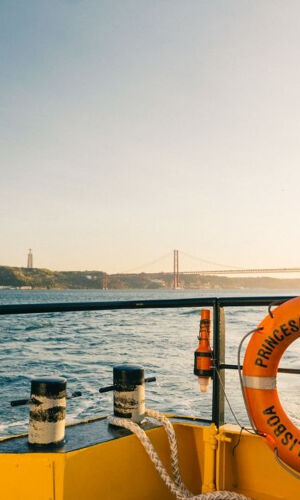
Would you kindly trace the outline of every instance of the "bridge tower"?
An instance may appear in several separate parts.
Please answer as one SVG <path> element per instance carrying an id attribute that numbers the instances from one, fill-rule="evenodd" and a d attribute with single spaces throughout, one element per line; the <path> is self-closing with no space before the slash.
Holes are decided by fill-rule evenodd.
<path id="1" fill-rule="evenodd" d="M 108 290 L 108 283 L 109 285 L 108 275 L 105 273 L 102 278 L 102 289 L 104 290 Z"/>
<path id="2" fill-rule="evenodd" d="M 179 288 L 179 259 L 178 250 L 174 250 L 173 253 L 173 288 L 175 289 Z"/>

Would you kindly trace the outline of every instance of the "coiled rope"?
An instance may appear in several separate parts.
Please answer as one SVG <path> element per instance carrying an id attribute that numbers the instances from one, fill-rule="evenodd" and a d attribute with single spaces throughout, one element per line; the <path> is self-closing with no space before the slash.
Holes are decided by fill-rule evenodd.
<path id="1" fill-rule="evenodd" d="M 109 417 L 110 424 L 127 429 L 132 432 L 137 436 L 155 467 L 160 476 L 170 491 L 177 500 L 251 500 L 243 495 L 235 492 L 223 491 L 217 491 L 196 495 L 190 492 L 185 485 L 182 480 L 179 466 L 177 442 L 175 432 L 172 424 L 166 417 L 157 411 L 151 410 L 146 410 L 145 415 L 155 420 L 159 421 L 163 425 L 167 435 L 170 448 L 171 461 L 171 465 L 173 480 L 169 475 L 159 457 L 145 431 L 137 424 L 128 419 L 115 417 Z"/>

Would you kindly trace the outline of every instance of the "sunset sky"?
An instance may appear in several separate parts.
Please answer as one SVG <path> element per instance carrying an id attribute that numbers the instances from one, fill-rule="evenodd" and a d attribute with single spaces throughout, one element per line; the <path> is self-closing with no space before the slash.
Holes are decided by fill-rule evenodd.
<path id="1" fill-rule="evenodd" d="M 38 0 L 2 0 L 0 7 L 0 173 L 0 214 L 1 232 L 0 265 L 25 266 L 28 247 L 33 248 L 35 266 L 59 270 L 90 269 L 120 272 L 140 267 L 147 271 L 171 270 L 171 255 L 151 266 L 142 265 L 170 253 L 175 248 L 207 260 L 244 267 L 271 267 L 300 266 L 300 237 L 298 231 L 300 201 L 300 2 L 290 0 L 186 0 L 53 0 L 49 2 Z M 204 263 L 182 258 L 181 263 L 184 268 L 206 268 Z"/>

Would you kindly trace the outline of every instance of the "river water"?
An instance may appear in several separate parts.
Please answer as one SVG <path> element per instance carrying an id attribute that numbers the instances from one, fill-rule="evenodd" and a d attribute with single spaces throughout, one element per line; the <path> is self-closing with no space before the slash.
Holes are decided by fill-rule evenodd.
<path id="1" fill-rule="evenodd" d="M 193 354 L 196 347 L 199 327 L 199 309 L 195 308 L 170 309 L 53 313 L 34 315 L 4 316 L 0 317 L 0 379 L 1 383 L 0 404 L 0 436 L 27 431 L 28 407 L 11 408 L 10 400 L 29 396 L 31 378 L 46 375 L 65 376 L 68 381 L 68 392 L 81 391 L 82 397 L 68 401 L 67 418 L 69 422 L 112 412 L 112 393 L 99 394 L 98 388 L 112 383 L 112 367 L 116 364 L 127 363 L 144 365 L 146 376 L 156 375 L 158 382 L 147 385 L 146 395 L 147 407 L 187 415 L 211 417 L 211 385 L 207 394 L 199 393 L 197 380 L 193 373 Z M 83 290 L 0 290 L 0 304 L 129 300 L 135 300 L 221 296 L 298 295 L 294 290 L 240 290 L 212 290 L 208 291 L 192 290 L 154 290 L 115 291 Z M 257 326 L 267 313 L 266 307 L 226 308 L 226 363 L 236 363 L 238 345 L 243 335 Z M 283 405 L 292 420 L 300 428 L 300 375 L 278 374 L 279 393 Z M 226 371 L 226 390 L 231 403 L 241 423 L 248 424 L 240 390 L 237 372 Z M 280 366 L 300 368 L 300 342 L 296 341 L 286 352 Z M 233 422 L 232 414 L 226 406 L 226 421 Z"/>

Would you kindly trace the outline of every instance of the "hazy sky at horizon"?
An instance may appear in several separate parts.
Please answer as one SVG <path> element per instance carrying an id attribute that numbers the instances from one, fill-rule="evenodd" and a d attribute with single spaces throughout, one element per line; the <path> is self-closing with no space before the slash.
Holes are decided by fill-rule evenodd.
<path id="1" fill-rule="evenodd" d="M 189 254 L 214 261 L 244 267 L 300 266 L 299 235 L 294 226 L 299 214 L 300 158 L 300 3 L 295 1 L 137 0 L 90 0 L 16 1 L 2 0 L 0 7 L 0 174 L 0 214 L 1 232 L 0 265 L 25 265 L 28 247 L 33 247 L 35 266 L 56 269 L 96 269 L 114 272 L 129 270 L 178 248 Z M 145 271 L 171 270 L 172 260 L 168 258 Z M 201 264 L 186 260 L 186 268 L 202 268 Z"/>

